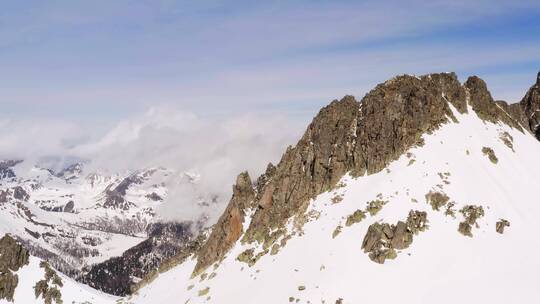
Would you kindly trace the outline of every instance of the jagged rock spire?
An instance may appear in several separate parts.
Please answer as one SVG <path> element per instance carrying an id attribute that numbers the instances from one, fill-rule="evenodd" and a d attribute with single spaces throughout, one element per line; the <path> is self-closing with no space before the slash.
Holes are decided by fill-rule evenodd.
<path id="1" fill-rule="evenodd" d="M 195 268 L 194 273 L 204 269 L 213 263 L 222 259 L 227 252 L 241 236 L 243 232 L 243 224 L 246 211 L 250 205 L 254 201 L 255 195 L 251 179 L 248 172 L 243 172 L 236 178 L 236 183 L 233 187 L 233 194 L 228 206 L 214 227 L 207 241 L 202 247 L 198 255 L 198 262 Z"/>

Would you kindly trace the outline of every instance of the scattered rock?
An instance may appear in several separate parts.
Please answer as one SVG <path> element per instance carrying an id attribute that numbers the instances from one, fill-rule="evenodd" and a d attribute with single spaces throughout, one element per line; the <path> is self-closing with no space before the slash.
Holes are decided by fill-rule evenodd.
<path id="1" fill-rule="evenodd" d="M 368 205 L 366 209 L 367 212 L 372 216 L 376 215 L 382 208 L 387 202 L 382 200 L 377 200 L 374 200 L 367 203 Z"/>
<path id="2" fill-rule="evenodd" d="M 349 215 L 346 220 L 346 226 L 350 226 L 357 223 L 361 222 L 362 220 L 366 218 L 365 212 L 361 210 L 356 210 L 353 214 Z"/>
<path id="3" fill-rule="evenodd" d="M 466 236 L 472 237 L 472 225 L 478 227 L 477 220 L 484 216 L 484 211 L 482 206 L 467 205 L 460 210 L 460 213 L 464 216 L 464 221 L 460 223 L 458 227 L 458 231 L 462 234 Z"/>
<path id="4" fill-rule="evenodd" d="M 433 210 L 439 211 L 441 207 L 445 206 L 448 202 L 449 201 L 449 197 L 444 193 L 435 191 L 430 191 L 430 192 L 425 195 L 425 196 L 427 203 L 431 205 Z"/>
<path id="5" fill-rule="evenodd" d="M 450 217 L 455 218 L 455 210 L 452 208 L 456 205 L 455 204 L 454 202 L 449 202 L 446 207 L 445 214 L 447 216 L 452 216 Z"/>
<path id="6" fill-rule="evenodd" d="M 199 297 L 206 296 L 209 292 L 210 291 L 210 287 L 205 287 L 207 288 L 198 291 L 198 295 Z"/>
<path id="7" fill-rule="evenodd" d="M 466 236 L 472 237 L 472 226 L 466 222 L 460 222 L 458 227 L 458 231 L 462 234 Z"/>
<path id="8" fill-rule="evenodd" d="M 34 287 L 35 296 L 37 300 L 41 296 L 42 299 L 44 299 L 45 304 L 52 304 L 50 303 L 62 304 L 63 303 L 61 294 L 60 289 L 63 285 L 62 280 L 50 266 L 47 262 L 43 261 L 40 263 L 40 267 L 43 268 L 45 272 L 45 276 L 43 280 L 38 281 Z"/>
<path id="9" fill-rule="evenodd" d="M 408 230 L 412 232 L 414 234 L 418 234 L 418 232 L 422 232 L 425 231 L 428 226 L 427 225 L 428 220 L 427 219 L 427 213 L 421 211 L 411 210 L 407 218 L 407 226 Z"/>
<path id="10" fill-rule="evenodd" d="M 397 255 L 396 249 L 401 250 L 409 247 L 412 243 L 414 234 L 425 230 L 427 226 L 427 213 L 425 212 L 411 210 L 409 214 L 406 222 L 400 221 L 395 225 L 391 225 L 386 223 L 375 223 L 370 225 L 362 243 L 362 248 L 368 255 L 371 260 L 377 263 L 383 264 L 386 259 L 395 259 Z"/>
<path id="11" fill-rule="evenodd" d="M 342 226 L 340 225 L 338 225 L 335 229 L 332 234 L 332 238 L 334 238 L 341 233 Z"/>
<path id="12" fill-rule="evenodd" d="M 256 264 L 257 261 L 263 256 L 269 252 L 269 250 L 267 249 L 261 252 L 256 255 L 254 249 L 251 248 L 246 250 L 238 255 L 237 260 L 241 262 L 247 263 L 249 267 L 251 267 Z"/>
<path id="13" fill-rule="evenodd" d="M 493 149 L 488 147 L 483 147 L 482 150 L 483 154 L 487 156 L 488 156 L 489 160 L 494 164 L 496 164 L 498 163 L 498 159 Z"/>
<path id="14" fill-rule="evenodd" d="M 505 131 L 505 132 L 500 133 L 499 136 L 500 140 L 508 147 L 514 152 L 515 152 L 513 146 L 513 138 L 509 133 Z"/>
<path id="15" fill-rule="evenodd" d="M 332 200 L 332 204 L 336 204 L 340 203 L 343 199 L 343 196 L 341 195 L 336 194 L 336 195 L 332 197 L 331 202 Z"/>
<path id="16" fill-rule="evenodd" d="M 496 232 L 503 234 L 504 232 L 505 227 L 509 227 L 510 226 L 510 222 L 504 219 L 500 219 L 496 224 Z"/>

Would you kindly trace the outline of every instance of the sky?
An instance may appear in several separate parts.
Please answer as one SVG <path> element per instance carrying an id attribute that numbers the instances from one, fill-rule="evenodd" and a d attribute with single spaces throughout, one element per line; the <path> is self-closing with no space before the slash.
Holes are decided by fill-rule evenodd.
<path id="1" fill-rule="evenodd" d="M 454 71 L 463 82 L 469 75 L 477 75 L 486 80 L 494 98 L 517 103 L 533 83 L 540 68 L 540 1 L 466 0 L 396 1 L 252 1 L 92 0 L 20 1 L 0 0 L 0 158 L 60 159 L 58 166 L 72 159 L 92 160 L 92 167 L 124 170 L 159 165 L 200 172 L 211 179 L 206 184 L 227 194 L 236 174 L 246 169 L 256 178 L 270 161 L 276 163 L 287 146 L 295 142 L 321 107 L 346 95 L 353 95 L 360 99 L 374 86 L 396 75 Z"/>
<path id="2" fill-rule="evenodd" d="M 397 74 L 422 74 L 431 72 L 456 71 L 462 80 L 475 73 L 485 79 L 496 98 L 514 102 L 520 99 L 540 68 L 540 1 L 465 1 L 461 0 L 443 1 L 157 1 L 100 0 L 84 1 L 18 1 L 0 0 L 0 98 L 1 116 L 13 118 L 33 117 L 91 123 L 109 124 L 157 105 L 167 105 L 211 116 L 243 112 L 283 113 L 307 119 L 331 100 L 349 94 L 361 97 L 373 86 Z"/>

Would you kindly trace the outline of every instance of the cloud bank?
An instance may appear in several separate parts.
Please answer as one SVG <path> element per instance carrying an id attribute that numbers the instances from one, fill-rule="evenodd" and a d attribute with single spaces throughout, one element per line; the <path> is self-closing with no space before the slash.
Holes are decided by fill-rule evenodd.
<path id="1" fill-rule="evenodd" d="M 268 162 L 277 162 L 287 145 L 294 144 L 305 127 L 285 116 L 250 114 L 222 117 L 206 117 L 168 107 L 154 107 L 144 113 L 119 122 L 111 129 L 97 136 L 94 129 L 72 123 L 45 121 L 3 121 L 0 133 L 0 157 L 26 159 L 27 166 L 36 163 L 56 170 L 78 160 L 86 161 L 85 172 L 119 173 L 153 167 L 164 167 L 176 171 L 168 182 L 170 190 L 167 200 L 157 212 L 166 220 L 187 220 L 199 218 L 204 214 L 215 220 L 229 200 L 236 175 L 246 169 L 255 180 L 264 170 Z M 197 180 L 195 185 L 188 183 L 188 179 Z"/>

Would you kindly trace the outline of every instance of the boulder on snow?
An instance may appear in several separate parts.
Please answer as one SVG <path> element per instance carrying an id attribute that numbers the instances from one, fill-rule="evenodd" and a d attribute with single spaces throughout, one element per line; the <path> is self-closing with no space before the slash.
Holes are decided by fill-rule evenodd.
<path id="1" fill-rule="evenodd" d="M 505 227 L 509 227 L 510 226 L 510 222 L 504 219 L 500 219 L 496 224 L 496 232 L 503 234 L 504 232 Z"/>

